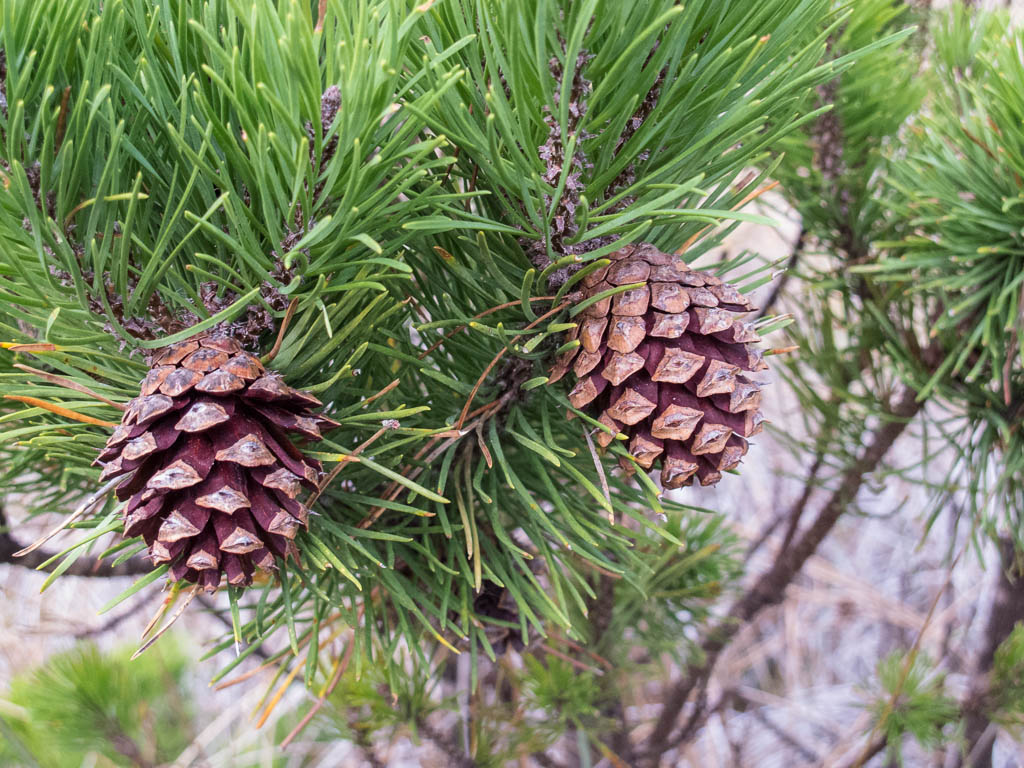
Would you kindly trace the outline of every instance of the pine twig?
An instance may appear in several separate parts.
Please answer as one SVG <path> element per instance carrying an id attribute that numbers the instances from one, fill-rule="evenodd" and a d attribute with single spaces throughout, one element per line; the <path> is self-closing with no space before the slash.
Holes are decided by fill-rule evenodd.
<path id="1" fill-rule="evenodd" d="M 510 339 L 507 346 L 499 352 L 481 374 L 468 397 L 455 427 L 456 430 L 462 430 L 469 413 L 472 404 L 480 388 L 483 384 L 488 374 L 501 359 L 509 347 L 521 339 L 522 333 Z M 531 330 L 545 320 L 551 317 L 569 306 L 570 302 L 563 303 L 543 314 L 524 328 L 524 332 Z"/>
<path id="2" fill-rule="evenodd" d="M 397 422 L 387 423 L 350 453 L 343 456 L 329 474 L 324 477 L 315 491 L 311 492 L 305 503 L 306 508 L 311 508 L 316 501 L 347 464 L 358 462 L 359 456 L 364 450 L 389 431 L 397 427 Z"/>
<path id="3" fill-rule="evenodd" d="M 895 710 L 904 690 L 911 671 L 919 655 L 921 644 L 934 616 L 939 603 L 952 581 L 954 571 L 960 559 L 967 550 L 974 539 L 974 529 L 963 546 L 950 564 L 946 578 L 930 604 L 929 609 L 905 660 L 898 683 L 887 701 L 870 734 L 872 738 L 881 734 L 885 723 Z M 863 751 L 859 758 L 854 761 L 852 768 L 861 768 L 873 757 L 870 743 Z"/>
<path id="4" fill-rule="evenodd" d="M 298 304 L 298 299 L 296 298 L 291 300 L 287 308 L 286 313 L 280 325 L 277 337 L 272 348 L 260 361 L 265 365 L 272 361 L 278 353 L 283 342 L 283 339 L 292 319 Z"/>

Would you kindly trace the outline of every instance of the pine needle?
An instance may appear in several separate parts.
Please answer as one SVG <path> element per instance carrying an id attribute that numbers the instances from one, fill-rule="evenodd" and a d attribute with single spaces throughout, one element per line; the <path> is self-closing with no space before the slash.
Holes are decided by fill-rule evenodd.
<path id="1" fill-rule="evenodd" d="M 84 415 L 55 404 L 34 397 L 14 395 L 4 395 L 4 399 L 16 401 L 44 409 L 69 419 L 98 426 L 109 427 L 116 427 L 116 423 L 98 419 Z"/>
<path id="2" fill-rule="evenodd" d="M 460 332 L 467 329 L 468 325 L 461 325 L 443 336 L 440 340 L 436 342 L 418 356 L 418 359 L 422 360 L 428 356 L 445 342 Z M 473 320 L 477 320 L 501 310 L 511 308 L 522 304 L 524 300 L 520 299 L 504 303 L 480 312 L 473 316 Z M 534 302 L 549 301 L 555 300 L 558 297 L 552 296 L 541 296 L 527 299 L 530 303 Z"/>
<path id="3" fill-rule="evenodd" d="M 305 507 L 311 507 L 322 494 L 327 487 L 337 476 L 348 463 L 352 463 L 358 461 L 358 456 L 368 447 L 394 427 L 388 426 L 383 426 L 369 438 L 359 445 L 350 453 L 342 457 L 331 471 L 323 480 L 315 491 L 313 491 L 305 503 Z"/>
<path id="4" fill-rule="evenodd" d="M 118 476 L 107 483 L 91 496 L 86 499 L 71 515 L 66 518 L 55 528 L 30 545 L 14 553 L 13 557 L 22 557 L 37 549 L 54 537 L 92 509 L 94 505 L 105 498 L 110 489 L 124 479 Z"/>
<path id="5" fill-rule="evenodd" d="M 584 425 L 583 433 L 593 460 L 601 485 L 603 493 L 609 505 L 608 518 L 610 524 L 614 525 L 615 521 L 610 492 L 610 488 L 607 479 L 601 460 L 589 431 Z"/>
<path id="6" fill-rule="evenodd" d="M 189 592 L 187 597 L 168 622 L 162 627 L 133 654 L 130 658 L 132 660 L 136 659 L 149 648 L 165 633 L 173 626 L 197 595 L 201 585 L 196 584 Z"/>
<path id="7" fill-rule="evenodd" d="M 78 383 L 66 378 L 22 364 L 14 364 L 13 367 L 33 374 L 59 386 L 70 389 L 85 394 L 120 410 L 123 411 L 127 410 L 127 406 L 123 404 L 111 400 Z"/>
<path id="8" fill-rule="evenodd" d="M 731 211 L 737 211 L 743 208 L 750 202 L 779 186 L 779 181 L 773 181 L 763 186 L 746 196 L 738 203 L 732 207 Z M 683 245 L 683 246 L 676 250 L 676 254 L 681 256 L 709 231 L 713 229 L 713 225 L 708 225 L 691 236 Z"/>
<path id="9" fill-rule="evenodd" d="M 307 650 L 306 654 L 300 662 L 296 663 L 291 671 L 271 697 L 257 723 L 256 728 L 261 728 L 266 722 L 297 675 L 299 671 L 305 667 L 305 663 L 309 656 L 310 650 Z M 331 643 L 341 635 L 349 627 L 342 627 L 329 637 L 324 645 Z"/>
<path id="10" fill-rule="evenodd" d="M 56 344 L 48 343 L 31 343 L 1 342 L 0 348 L 7 349 L 17 353 L 53 352 L 59 349 Z"/>
<path id="11" fill-rule="evenodd" d="M 312 707 L 280 744 L 281 749 L 287 748 L 292 741 L 301 733 L 313 718 L 336 688 L 349 665 L 355 645 L 354 637 L 348 644 L 343 655 L 336 664 L 335 670 L 330 681 L 321 693 Z"/>
<path id="12" fill-rule="evenodd" d="M 141 636 L 143 639 L 149 634 L 162 618 L 169 610 L 176 600 L 180 589 L 177 583 L 170 583 L 170 594 L 162 601 L 160 606 L 142 631 Z"/>

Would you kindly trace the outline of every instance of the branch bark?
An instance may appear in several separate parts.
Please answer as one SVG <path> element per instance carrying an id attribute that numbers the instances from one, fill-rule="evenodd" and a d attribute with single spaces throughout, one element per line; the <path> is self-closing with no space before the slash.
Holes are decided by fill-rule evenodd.
<path id="1" fill-rule="evenodd" d="M 789 546 L 780 552 L 772 566 L 733 604 L 726 617 L 707 633 L 701 645 L 703 660 L 690 668 L 681 680 L 671 687 L 653 731 L 649 737 L 644 764 L 656 768 L 662 755 L 673 746 L 686 740 L 702 725 L 707 715 L 705 707 L 697 706 L 680 732 L 674 735 L 680 712 L 693 692 L 703 690 L 720 655 L 742 628 L 766 608 L 782 601 L 786 589 L 856 497 L 867 475 L 879 466 L 894 443 L 922 407 L 914 390 L 905 389 L 890 409 L 889 418 L 877 427 L 860 458 L 845 470 L 839 487 L 833 492 L 811 525 Z M 800 514 L 801 510 L 793 508 L 792 517 Z M 806 494 L 797 504 L 808 502 Z"/>
<path id="2" fill-rule="evenodd" d="M 1020 590 L 1020 581 L 1024 574 L 1017 559 L 1013 541 L 1008 537 L 1001 537 L 999 544 L 1001 566 L 997 591 L 986 628 L 985 644 L 976 660 L 967 695 L 962 707 L 965 723 L 965 743 L 964 756 L 957 764 L 964 768 L 991 768 L 995 729 L 991 727 L 989 714 L 990 706 L 991 673 L 996 650 L 1009 636 L 1018 622 L 1024 621 L 1024 596 Z"/>
<path id="3" fill-rule="evenodd" d="M 635 760 L 632 742 L 629 735 L 631 729 L 622 700 L 622 690 L 615 675 L 610 675 L 602 680 L 603 691 L 607 697 L 600 709 L 601 716 L 616 724 L 607 733 L 607 744 L 620 760 L 631 766 Z M 605 649 L 622 641 L 619 632 L 614 638 L 608 635 L 613 623 L 615 604 L 615 586 L 616 580 L 606 575 L 601 575 L 598 579 L 595 598 L 588 602 L 588 613 L 591 618 L 592 640 L 599 652 L 604 653 Z"/>

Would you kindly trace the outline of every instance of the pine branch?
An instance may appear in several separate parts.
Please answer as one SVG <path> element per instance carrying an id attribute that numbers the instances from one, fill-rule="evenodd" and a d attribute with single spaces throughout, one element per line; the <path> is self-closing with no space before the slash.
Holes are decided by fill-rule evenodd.
<path id="1" fill-rule="evenodd" d="M 707 715 L 706 708 L 697 706 L 678 735 L 673 736 L 679 714 L 693 692 L 703 690 L 720 655 L 742 628 L 767 608 L 782 601 L 786 589 L 856 497 L 868 474 L 877 469 L 896 440 L 905 430 L 912 419 L 922 408 L 915 391 L 906 389 L 891 409 L 889 418 L 876 429 L 861 457 L 844 472 L 841 484 L 831 496 L 809 528 L 788 548 L 780 552 L 774 564 L 732 607 L 725 618 L 707 633 L 701 645 L 703 661 L 689 669 L 683 678 L 671 688 L 653 732 L 648 739 L 647 764 L 655 768 L 663 754 L 672 747 L 689 739 L 703 723 Z"/>

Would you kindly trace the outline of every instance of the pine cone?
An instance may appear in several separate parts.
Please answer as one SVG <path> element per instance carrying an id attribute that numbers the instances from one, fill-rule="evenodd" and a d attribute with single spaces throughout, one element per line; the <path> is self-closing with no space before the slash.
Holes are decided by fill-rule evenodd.
<path id="1" fill-rule="evenodd" d="M 610 255 L 613 263 L 583 278 L 583 301 L 616 286 L 640 283 L 646 284 L 594 302 L 581 313 L 581 320 L 568 337 L 581 343 L 564 354 L 555 364 L 550 381 L 561 379 L 572 367 L 578 381 L 568 397 L 575 408 L 590 410 L 601 423 L 629 437 L 628 451 L 645 470 L 661 459 L 663 487 L 672 489 L 693 483 L 694 476 L 703 486 L 718 483 L 724 471 L 736 468 L 747 451 L 747 438 L 762 430 L 761 386 L 741 372 L 767 370 L 762 353 L 750 345 L 760 340 L 752 325 L 738 318 L 752 308 L 744 295 L 714 275 L 690 270 L 683 261 L 648 244 L 629 245 Z M 615 438 L 600 430 L 596 440 L 605 448 Z M 622 459 L 622 467 L 631 472 L 632 463 Z"/>
<path id="2" fill-rule="evenodd" d="M 319 441 L 321 427 L 335 423 L 311 411 L 322 404 L 314 396 L 288 387 L 278 374 L 270 373 L 233 338 L 203 335 L 160 349 L 151 360 L 151 368 L 96 463 L 105 465 L 99 481 L 128 475 L 116 488 L 116 497 L 124 502 L 124 536 L 143 536 L 154 564 L 170 563 L 170 578 L 197 583 L 210 591 L 218 586 L 223 572 L 231 585 L 251 585 L 254 568 L 274 569 L 275 558 L 298 554 L 293 541 L 300 526 L 306 526 L 308 511 L 297 498 L 304 489 L 314 490 L 320 473 L 320 462 L 304 457 L 285 433 L 291 432 Z"/>

